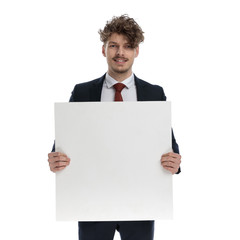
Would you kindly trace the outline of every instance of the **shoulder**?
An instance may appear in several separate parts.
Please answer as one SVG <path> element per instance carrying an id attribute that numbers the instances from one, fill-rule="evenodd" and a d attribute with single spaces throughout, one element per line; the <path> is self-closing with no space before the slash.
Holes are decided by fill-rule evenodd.
<path id="1" fill-rule="evenodd" d="M 99 97 L 100 95 L 104 79 L 105 79 L 105 73 L 102 77 L 86 82 L 80 83 L 75 85 L 74 89 L 73 89 L 70 101 L 88 101 L 92 100 L 92 101 L 96 100 L 96 101 L 101 97 Z"/>
<path id="2" fill-rule="evenodd" d="M 99 78 L 97 78 L 93 80 L 81 83 L 75 85 L 74 90 L 76 89 L 79 90 L 85 90 L 92 87 L 98 85 L 96 84 L 101 84 L 101 80 L 103 83 L 104 77 L 105 75 Z"/>
<path id="3" fill-rule="evenodd" d="M 166 97 L 164 91 L 162 87 L 158 85 L 152 84 L 139 78 L 135 76 L 135 83 L 138 90 L 138 91 L 142 91 L 142 92 L 145 97 L 146 95 L 149 100 L 166 100 Z"/>
<path id="4" fill-rule="evenodd" d="M 143 86 L 144 87 L 154 89 L 159 89 L 157 90 L 164 89 L 162 87 L 158 85 L 152 84 L 139 78 L 135 76 L 135 79 L 136 83 L 137 83 Z"/>

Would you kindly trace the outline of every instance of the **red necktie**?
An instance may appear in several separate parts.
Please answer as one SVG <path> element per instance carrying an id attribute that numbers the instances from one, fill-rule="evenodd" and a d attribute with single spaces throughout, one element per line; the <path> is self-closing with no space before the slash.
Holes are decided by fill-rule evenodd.
<path id="1" fill-rule="evenodd" d="M 115 93 L 115 97 L 114 101 L 123 101 L 123 99 L 121 93 L 122 89 L 127 86 L 125 86 L 125 85 L 121 83 L 118 83 L 113 86 L 115 88 L 116 92 Z"/>

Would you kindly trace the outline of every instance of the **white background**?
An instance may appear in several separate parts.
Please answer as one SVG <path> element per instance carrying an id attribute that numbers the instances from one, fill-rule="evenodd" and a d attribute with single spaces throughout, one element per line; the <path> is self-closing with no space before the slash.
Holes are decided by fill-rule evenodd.
<path id="1" fill-rule="evenodd" d="M 177 239 L 191 240 L 221 238 L 234 240 L 239 238 L 240 193 L 239 121 L 239 90 L 238 83 L 240 76 L 240 34 L 240 13 L 239 1 L 227 0 L 198 0 L 135 1 L 124 0 L 119 2 L 109 1 L 96 1 L 10 0 L 2 0 L 0 4 L 0 32 L 1 126 L 1 168 L 0 180 L 1 200 L 0 209 L 1 227 L 0 238 L 7 240 L 21 238 L 26 240 L 35 239 L 77 239 L 77 224 L 73 222 L 55 222 L 55 175 L 49 171 L 46 153 L 50 152 L 54 137 L 54 102 L 68 102 L 73 86 L 77 83 L 94 79 L 103 75 L 107 68 L 106 62 L 102 55 L 98 32 L 112 16 L 127 13 L 138 22 L 145 32 L 145 41 L 140 47 L 140 54 L 134 65 L 134 71 L 138 77 L 164 87 L 168 100 L 172 101 L 173 128 L 182 154 L 182 173 L 174 178 L 174 205 L 175 213 L 173 221 L 156 221 L 155 232 L 155 239 Z"/>

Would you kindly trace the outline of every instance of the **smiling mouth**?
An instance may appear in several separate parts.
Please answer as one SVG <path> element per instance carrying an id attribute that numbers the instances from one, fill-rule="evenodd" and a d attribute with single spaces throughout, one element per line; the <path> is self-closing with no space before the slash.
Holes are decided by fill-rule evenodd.
<path id="1" fill-rule="evenodd" d="M 114 61 L 118 63 L 122 63 L 127 62 L 127 59 L 117 58 L 113 58 Z"/>

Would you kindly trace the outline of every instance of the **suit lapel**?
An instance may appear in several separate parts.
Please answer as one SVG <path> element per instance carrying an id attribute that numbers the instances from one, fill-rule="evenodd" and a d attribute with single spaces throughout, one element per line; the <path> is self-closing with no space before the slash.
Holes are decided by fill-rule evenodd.
<path id="1" fill-rule="evenodd" d="M 101 96 L 102 88 L 105 77 L 106 74 L 103 75 L 103 76 L 98 79 L 94 82 L 92 87 L 90 91 L 90 101 L 97 101 L 95 102 L 101 101 Z"/>
<path id="2" fill-rule="evenodd" d="M 146 101 L 146 98 L 144 96 L 144 84 L 145 83 L 141 82 L 141 80 L 134 75 L 135 84 L 136 84 L 137 97 L 137 101 Z"/>

